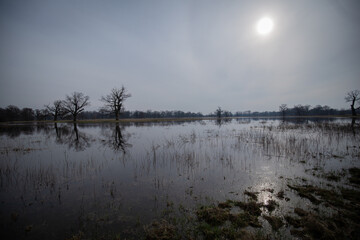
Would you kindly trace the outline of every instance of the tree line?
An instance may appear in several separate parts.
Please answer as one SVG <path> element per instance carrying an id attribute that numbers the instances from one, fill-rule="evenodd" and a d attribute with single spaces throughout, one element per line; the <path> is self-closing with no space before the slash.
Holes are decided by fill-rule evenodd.
<path id="1" fill-rule="evenodd" d="M 56 100 L 51 104 L 45 105 L 43 109 L 19 108 L 17 106 L 11 105 L 5 108 L 0 108 L 0 122 L 13 121 L 31 121 L 35 120 L 39 121 L 48 120 L 72 120 L 75 122 L 79 119 L 102 119 L 115 118 L 115 120 L 130 118 L 190 118 L 213 117 L 221 118 L 226 117 L 258 117 L 262 116 L 266 117 L 283 116 L 312 116 L 317 115 L 321 116 L 330 115 L 349 115 L 356 116 L 360 107 L 355 105 L 360 105 L 360 91 L 356 90 L 348 92 L 345 97 L 345 101 L 350 103 L 350 109 L 347 110 L 343 109 L 339 110 L 326 106 L 317 105 L 313 107 L 309 105 L 303 105 L 299 104 L 289 108 L 287 104 L 281 104 L 278 111 L 251 112 L 250 110 L 246 111 L 238 111 L 233 113 L 229 111 L 224 110 L 219 107 L 212 113 L 204 115 L 200 112 L 195 113 L 191 112 L 175 111 L 125 111 L 124 104 L 125 100 L 132 96 L 123 85 L 121 88 L 113 88 L 108 95 L 102 96 L 100 100 L 105 104 L 97 111 L 85 111 L 85 108 L 90 105 L 90 98 L 82 93 L 78 92 L 74 92 L 66 96 L 64 100 Z"/>
<path id="2" fill-rule="evenodd" d="M 46 109 L 35 109 L 27 108 L 19 109 L 17 106 L 11 105 L 5 108 L 0 108 L 0 122 L 15 121 L 35 121 L 54 120 L 54 115 Z M 191 112 L 186 112 L 177 110 L 171 111 L 154 111 L 150 110 L 144 111 L 128 111 L 124 110 L 120 115 L 119 119 L 131 119 L 154 118 L 199 118 L 208 116 L 210 115 L 204 115 L 198 111 L 197 113 Z M 92 119 L 116 119 L 116 115 L 113 113 L 107 113 L 100 111 L 84 111 L 78 114 L 77 119 L 85 120 Z M 72 117 L 70 115 L 66 116 L 60 114 L 57 116 L 57 120 L 72 120 Z"/>
<path id="3" fill-rule="evenodd" d="M 341 110 L 335 109 L 325 105 L 326 106 L 317 105 L 313 107 L 309 105 L 303 105 L 299 104 L 292 107 L 288 107 L 287 104 L 281 104 L 279 107 L 279 111 L 265 111 L 261 112 L 255 111 L 253 112 L 249 110 L 245 111 L 238 111 L 234 113 L 229 111 L 223 110 L 219 107 L 213 114 L 209 114 L 209 116 L 214 117 L 220 118 L 225 117 L 262 117 L 295 116 L 318 116 L 341 115 L 350 115 L 352 111 L 348 110 L 342 109 Z"/>
<path id="4" fill-rule="evenodd" d="M 339 110 L 333 109 L 328 106 L 324 105 L 326 106 L 317 105 L 314 107 L 309 106 L 311 105 L 303 105 L 299 104 L 294 106 L 293 108 L 289 108 L 286 104 L 281 104 L 279 107 L 279 113 L 284 117 L 287 115 L 292 116 L 323 115 L 348 115 L 357 116 L 357 112 L 360 108 L 358 105 L 356 108 L 355 104 L 360 105 L 360 91 L 358 90 L 354 90 L 349 92 L 348 92 L 345 97 L 345 102 L 351 103 L 350 104 L 350 110 Z"/>

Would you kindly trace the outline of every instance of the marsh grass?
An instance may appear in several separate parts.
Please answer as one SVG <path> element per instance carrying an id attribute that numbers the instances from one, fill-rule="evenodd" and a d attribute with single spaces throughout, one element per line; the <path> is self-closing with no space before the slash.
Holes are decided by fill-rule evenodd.
<path id="1" fill-rule="evenodd" d="M 351 175 L 349 179 L 350 183 L 358 185 L 360 185 L 360 170 L 359 168 L 353 167 L 354 168 L 350 168 L 349 171 L 350 175 Z"/>
<path id="2" fill-rule="evenodd" d="M 273 216 L 269 216 L 265 215 L 263 217 L 268 221 L 274 231 L 276 231 L 281 228 L 284 224 L 280 217 Z"/>

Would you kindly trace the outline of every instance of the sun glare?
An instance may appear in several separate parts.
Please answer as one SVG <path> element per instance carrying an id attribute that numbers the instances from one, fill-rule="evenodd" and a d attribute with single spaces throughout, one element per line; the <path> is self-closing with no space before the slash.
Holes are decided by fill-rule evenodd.
<path id="1" fill-rule="evenodd" d="M 262 17 L 257 23 L 257 28 L 256 26 L 257 32 L 261 35 L 268 35 L 273 30 L 274 24 L 272 19 L 267 17 Z"/>

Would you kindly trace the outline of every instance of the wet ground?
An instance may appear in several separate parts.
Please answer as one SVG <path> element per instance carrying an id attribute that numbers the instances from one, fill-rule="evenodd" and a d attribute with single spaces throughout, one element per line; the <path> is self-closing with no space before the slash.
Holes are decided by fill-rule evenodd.
<path id="1" fill-rule="evenodd" d="M 244 118 L 224 121 L 211 121 L 110 124 L 58 124 L 0 125 L 0 201 L 1 235 L 11 239 L 205 239 L 358 239 L 360 207 L 359 199 L 360 155 L 359 126 L 351 126 L 351 119 L 257 119 Z"/>

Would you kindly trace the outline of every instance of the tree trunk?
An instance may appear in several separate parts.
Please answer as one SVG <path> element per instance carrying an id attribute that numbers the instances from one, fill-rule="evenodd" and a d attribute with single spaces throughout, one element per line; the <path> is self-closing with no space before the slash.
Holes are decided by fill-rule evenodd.
<path id="1" fill-rule="evenodd" d="M 73 114 L 73 121 L 76 122 L 77 120 L 77 114 Z"/>
<path id="2" fill-rule="evenodd" d="M 115 116 L 116 114 L 116 121 L 120 120 L 119 119 L 119 111 L 116 111 Z"/>

